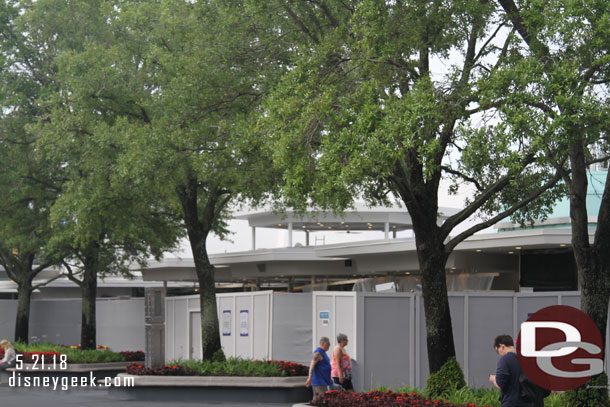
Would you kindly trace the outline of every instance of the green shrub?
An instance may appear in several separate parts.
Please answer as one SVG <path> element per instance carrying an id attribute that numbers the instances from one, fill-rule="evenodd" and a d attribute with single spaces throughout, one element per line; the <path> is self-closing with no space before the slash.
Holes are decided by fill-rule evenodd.
<path id="1" fill-rule="evenodd" d="M 222 349 L 218 349 L 213 355 L 212 357 L 212 361 L 217 362 L 224 362 L 226 359 L 225 355 Z"/>
<path id="2" fill-rule="evenodd" d="M 169 365 L 176 365 L 185 367 L 193 371 L 195 376 L 239 376 L 276 377 L 285 376 L 285 373 L 279 369 L 275 363 L 269 363 L 265 361 L 255 361 L 238 358 L 229 358 L 224 361 L 196 360 L 179 360 L 170 362 Z"/>
<path id="3" fill-rule="evenodd" d="M 125 361 L 125 357 L 119 353 L 113 352 L 106 350 L 85 350 L 70 348 L 64 346 L 48 343 L 41 343 L 27 344 L 18 342 L 14 344 L 16 349 L 22 352 L 50 352 L 52 351 L 67 355 L 67 359 L 68 363 L 99 363 L 120 362 Z"/>
<path id="4" fill-rule="evenodd" d="M 604 372 L 602 374 L 595 376 L 582 386 L 576 389 L 565 392 L 561 398 L 563 407 L 593 407 L 608 406 L 608 377 Z"/>
<path id="5" fill-rule="evenodd" d="M 454 389 L 458 390 L 462 388 L 466 385 L 463 373 L 461 368 L 455 357 L 451 357 L 438 371 L 429 376 L 426 389 L 430 397 L 435 398 L 442 398 L 443 395 L 446 394 Z"/>

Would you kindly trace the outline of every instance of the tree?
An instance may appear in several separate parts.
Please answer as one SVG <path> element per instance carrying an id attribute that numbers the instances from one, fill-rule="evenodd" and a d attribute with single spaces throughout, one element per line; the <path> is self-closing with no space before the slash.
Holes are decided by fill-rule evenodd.
<path id="1" fill-rule="evenodd" d="M 159 192 L 165 200 L 165 205 L 178 213 L 189 238 L 199 284 L 203 358 L 208 359 L 221 348 L 215 296 L 215 270 L 208 257 L 205 238 L 212 232 L 225 236 L 224 220 L 231 200 L 263 197 L 270 186 L 270 170 L 258 140 L 242 137 L 252 112 L 257 109 L 261 93 L 274 76 L 272 69 L 265 74 L 257 68 L 262 64 L 257 58 L 264 52 L 256 35 L 263 35 L 247 17 L 248 10 L 233 2 L 216 1 L 204 3 L 168 0 L 151 2 L 123 2 L 103 15 L 112 34 L 110 41 L 91 41 L 86 49 L 66 56 L 62 69 L 69 87 L 69 111 L 77 117 L 104 117 L 105 133 L 114 135 L 121 144 L 116 170 L 138 184 Z"/>
<path id="2" fill-rule="evenodd" d="M 548 161 L 559 169 L 569 193 L 572 231 L 572 245 L 578 270 L 582 309 L 598 326 L 605 344 L 610 293 L 610 172 L 607 173 L 593 243 L 589 239 L 589 220 L 587 210 L 588 166 L 594 162 L 607 161 L 610 157 L 609 129 L 610 121 L 609 87 L 610 71 L 608 24 L 610 16 L 606 2 L 594 1 L 569 2 L 563 1 L 542 2 L 538 1 L 518 2 L 511 0 L 497 0 L 505 13 L 505 17 L 519 34 L 521 40 L 513 70 L 528 66 L 531 81 L 536 83 L 535 88 L 521 82 L 514 87 L 519 90 L 519 98 L 526 101 L 530 107 L 522 112 L 521 118 L 540 123 Z M 570 173 L 556 163 L 568 154 Z M 608 395 L 607 389 L 603 387 L 601 399 L 606 400 Z"/>
<path id="3" fill-rule="evenodd" d="M 430 372 L 436 372 L 455 352 L 447 293 L 445 270 L 447 258 L 454 248 L 466 238 L 510 215 L 524 222 L 542 215 L 556 195 L 547 191 L 561 178 L 547 168 L 534 131 L 514 127 L 502 121 L 500 106 L 506 102 L 506 95 L 497 93 L 496 74 L 509 57 L 514 34 L 507 31 L 498 10 L 486 1 L 379 1 L 329 2 L 313 1 L 302 2 L 278 1 L 268 6 L 278 16 L 276 23 L 280 34 L 300 32 L 300 42 L 291 43 L 294 58 L 289 72 L 278 87 L 266 100 L 261 127 L 271 137 L 275 163 L 284 173 L 283 195 L 284 204 L 303 209 L 310 203 L 340 211 L 351 204 L 354 197 L 362 197 L 369 203 L 387 203 L 396 197 L 403 201 L 412 219 L 421 274 L 427 332 L 427 343 Z M 468 183 L 476 191 L 465 203 L 465 207 L 439 225 L 438 193 L 442 179 L 453 179 L 452 191 L 456 191 L 460 183 Z M 473 216 L 480 216 L 479 222 L 452 237 L 455 227 Z"/>
<path id="4" fill-rule="evenodd" d="M 52 85 L 48 70 L 50 54 L 40 53 L 40 43 L 26 36 L 19 16 L 23 6 L 18 2 L 4 2 L 0 7 L 0 202 L 0 262 L 9 276 L 18 285 L 18 304 L 14 337 L 16 341 L 28 342 L 29 317 L 31 294 L 37 288 L 51 280 L 34 285 L 32 280 L 44 270 L 57 263 L 61 255 L 45 249 L 51 234 L 49 223 L 49 211 L 58 194 L 56 169 L 36 156 L 36 136 L 27 131 L 46 110 L 41 102 Z"/>
<path id="5" fill-rule="evenodd" d="M 163 207 L 157 190 L 148 188 L 118 169 L 118 161 L 127 141 L 122 135 L 111 130 L 117 116 L 107 113 L 101 106 L 90 109 L 74 102 L 77 98 L 78 84 L 71 75 L 73 56 L 88 52 L 90 42 L 113 46 L 110 26 L 105 19 L 113 5 L 103 1 L 85 0 L 62 4 L 42 0 L 25 7 L 21 17 L 31 38 L 37 40 L 40 52 L 53 47 L 53 82 L 55 86 L 45 101 L 46 113 L 31 130 L 37 137 L 36 153 L 41 160 L 55 167 L 61 182 L 58 196 L 50 210 L 50 218 L 53 235 L 46 247 L 64 254 L 62 262 L 66 269 L 68 278 L 81 287 L 82 297 L 81 344 L 84 349 L 96 349 L 96 313 L 97 279 L 109 274 L 121 274 L 130 278 L 129 265 L 135 262 L 145 265 L 149 256 L 160 257 L 163 251 L 173 248 L 182 234 L 175 214 Z M 118 104 L 114 108 L 128 113 L 132 107 Z"/>
<path id="6" fill-rule="evenodd" d="M 46 269 L 58 263 L 53 254 L 43 250 L 50 237 L 50 229 L 48 224 L 49 206 L 54 201 L 56 191 L 38 183 L 41 179 L 40 162 L 32 163 L 27 154 L 32 152 L 32 145 L 23 138 L 12 139 L 13 134 L 8 134 L 3 131 L 4 136 L 0 146 L 0 262 L 10 279 L 17 284 L 18 301 L 14 339 L 21 342 L 28 342 L 30 302 L 33 291 L 51 280 L 36 284 L 33 283 L 34 278 Z M 2 124 L 7 124 L 8 119 L 4 118 Z"/>
<path id="7" fill-rule="evenodd" d="M 87 116 L 74 103 L 63 72 L 70 55 L 85 50 L 91 37 L 100 43 L 108 40 L 109 34 L 104 16 L 109 3 L 95 0 L 86 0 L 60 4 L 54 1 L 43 0 L 35 2 L 20 1 L 5 3 L 1 14 L 4 24 L 2 29 L 3 95 L 3 163 L 7 168 L 2 172 L 4 213 L 9 218 L 4 224 L 4 253 L 0 257 L 12 278 L 18 283 L 20 289 L 16 339 L 27 340 L 27 317 L 33 277 L 51 263 L 57 263 L 60 258 L 68 270 L 68 277 L 82 288 L 83 297 L 81 344 L 86 348 L 96 348 L 95 304 L 98 275 L 119 272 L 129 276 L 127 265 L 135 260 L 143 264 L 149 255 L 160 256 L 163 250 L 173 247 L 181 233 L 176 217 L 161 206 L 156 191 L 138 187 L 130 178 L 114 170 L 123 141 L 107 131 L 110 119 L 97 112 Z M 35 260 L 40 264 L 33 268 Z"/>

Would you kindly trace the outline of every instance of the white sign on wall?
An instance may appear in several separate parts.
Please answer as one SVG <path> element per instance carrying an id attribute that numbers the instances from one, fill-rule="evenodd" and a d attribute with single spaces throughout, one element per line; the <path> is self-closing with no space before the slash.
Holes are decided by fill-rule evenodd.
<path id="1" fill-rule="evenodd" d="M 245 337 L 249 335 L 249 311 L 247 310 L 240 310 L 240 336 Z"/>
<path id="2" fill-rule="evenodd" d="M 319 314 L 319 318 L 321 325 L 325 327 L 329 325 L 330 317 L 330 311 L 320 311 Z"/>
<path id="3" fill-rule="evenodd" d="M 222 319 L 222 332 L 223 336 L 231 336 L 231 310 L 223 310 Z"/>

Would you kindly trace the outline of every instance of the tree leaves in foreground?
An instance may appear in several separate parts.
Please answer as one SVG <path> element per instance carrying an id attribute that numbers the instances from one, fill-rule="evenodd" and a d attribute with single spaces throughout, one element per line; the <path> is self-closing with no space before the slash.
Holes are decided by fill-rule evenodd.
<path id="1" fill-rule="evenodd" d="M 43 103 L 54 88 L 52 66 L 53 50 L 44 48 L 39 39 L 28 35 L 20 11 L 24 7 L 22 3 L 9 1 L 0 5 L 0 262 L 10 279 L 17 283 L 18 301 L 14 339 L 18 341 L 28 342 L 30 300 L 33 290 L 51 280 L 34 282 L 34 278 L 40 277 L 41 273 L 57 262 L 61 255 L 48 249 L 47 245 L 52 235 L 49 219 L 50 209 L 59 192 L 56 168 L 36 155 L 37 135 L 27 131 L 47 111 Z"/>
<path id="2" fill-rule="evenodd" d="M 47 90 L 46 99 L 38 101 L 44 108 L 44 114 L 37 117 L 37 126 L 30 126 L 29 131 L 37 136 L 35 157 L 53 168 L 59 182 L 57 198 L 49 209 L 52 235 L 46 246 L 50 251 L 62 253 L 64 267 L 68 270 L 68 277 L 82 289 L 81 343 L 84 349 L 96 349 L 96 314 L 97 278 L 110 274 L 120 274 L 129 277 L 128 265 L 137 262 L 143 264 L 150 255 L 158 257 L 165 250 L 172 248 L 180 234 L 177 220 L 173 214 L 163 208 L 155 191 L 142 187 L 117 170 L 119 156 L 125 147 L 125 139 L 111 130 L 115 118 L 96 106 L 95 111 L 84 107 L 76 94 L 77 87 L 67 68 L 71 66 L 71 56 L 88 53 L 94 38 L 99 44 L 112 45 L 112 35 L 106 16 L 113 8 L 108 2 L 93 0 L 85 0 L 68 3 L 45 0 L 23 5 L 20 19 L 30 40 L 38 44 L 37 49 L 41 54 L 51 49 L 52 88 Z M 132 108 L 118 105 L 118 109 Z"/>
<path id="3" fill-rule="evenodd" d="M 510 59 L 516 36 L 507 27 L 498 8 L 486 1 L 404 1 L 388 2 L 368 1 L 304 2 L 274 1 L 266 11 L 275 13 L 279 34 L 300 32 L 300 40 L 290 45 L 294 55 L 289 72 L 266 101 L 261 127 L 272 139 L 275 165 L 284 172 L 283 203 L 304 210 L 310 203 L 340 211 L 361 197 L 371 204 L 386 204 L 398 197 L 404 203 L 412 219 L 422 280 L 430 371 L 435 372 L 455 353 L 445 276 L 446 261 L 453 249 L 466 238 L 511 215 L 524 222 L 542 216 L 554 199 L 554 195 L 545 192 L 558 182 L 560 176 L 547 169 L 538 141 L 540 136 L 535 129 L 517 128 L 502 121 L 504 113 L 498 108 L 506 102 L 498 89 L 498 70 Z M 440 224 L 439 189 L 443 179 L 467 184 L 475 191 L 466 201 L 464 207 Z M 480 220 L 454 236 L 455 228 L 474 215 Z"/>
<path id="4" fill-rule="evenodd" d="M 543 148 L 548 161 L 558 169 L 569 192 L 572 230 L 572 245 L 578 270 L 582 309 L 598 326 L 605 344 L 610 296 L 610 171 L 605 174 L 605 186 L 602 192 L 598 214 L 587 213 L 588 166 L 595 162 L 607 162 L 610 158 L 610 143 L 608 130 L 610 125 L 610 56 L 610 13 L 607 2 L 590 0 L 576 2 L 562 1 L 539 1 L 517 2 L 510 0 L 498 0 L 510 24 L 519 35 L 521 41 L 516 51 L 515 63 L 508 72 L 520 69 L 528 72 L 527 81 L 514 75 L 510 83 L 515 98 L 523 101 L 524 107 L 513 108 L 520 115 L 510 114 L 509 119 L 514 123 L 516 118 L 523 123 L 537 123 L 541 128 Z M 597 215 L 597 222 L 593 243 L 589 237 L 589 217 Z M 598 386 L 596 400 L 608 400 L 608 391 L 606 387 Z M 593 391 L 585 386 L 577 390 L 584 397 Z M 566 171 L 560 163 L 568 157 L 570 171 Z M 593 380 L 607 382 L 607 378 L 603 375 Z"/>
<path id="5" fill-rule="evenodd" d="M 116 164 L 108 174 L 129 180 L 137 187 L 157 192 L 163 207 L 178 214 L 189 238 L 200 290 L 202 345 L 204 359 L 209 359 L 220 347 L 215 294 L 215 271 L 208 257 L 206 239 L 211 232 L 224 236 L 229 203 L 233 200 L 262 198 L 271 186 L 271 173 L 258 139 L 244 137 L 252 113 L 257 108 L 261 93 L 274 76 L 271 68 L 268 75 L 261 71 L 259 56 L 265 52 L 256 33 L 263 36 L 249 18 L 247 9 L 231 2 L 192 3 L 176 0 L 149 2 L 123 2 L 105 15 L 111 40 L 105 42 L 92 40 L 82 51 L 66 54 L 60 68 L 69 87 L 64 103 L 69 107 L 65 116 L 58 120 L 58 125 L 72 121 L 92 126 L 83 136 L 75 132 L 72 141 L 104 139 L 98 151 L 92 147 L 87 151 L 94 156 L 86 158 L 87 166 L 100 155 L 117 148 Z M 93 185 L 104 184 L 103 171 L 88 167 L 85 172 Z M 74 171 L 81 171 L 81 166 L 67 165 Z M 90 208 L 94 202 L 80 206 Z"/>

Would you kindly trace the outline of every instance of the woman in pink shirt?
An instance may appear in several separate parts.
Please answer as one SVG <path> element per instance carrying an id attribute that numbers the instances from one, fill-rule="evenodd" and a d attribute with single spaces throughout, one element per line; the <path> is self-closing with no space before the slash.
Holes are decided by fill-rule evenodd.
<path id="1" fill-rule="evenodd" d="M 338 334 L 337 339 L 338 345 L 334 348 L 331 361 L 331 375 L 334 383 L 341 385 L 345 390 L 352 391 L 354 390 L 352 382 L 352 364 L 351 359 L 345 349 L 345 345 L 347 347 L 348 339 L 345 334 Z"/>

